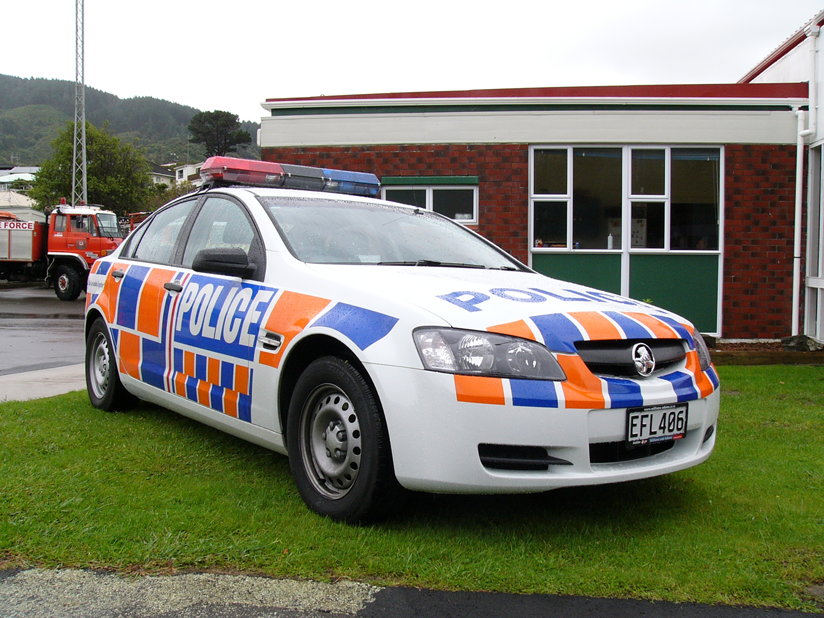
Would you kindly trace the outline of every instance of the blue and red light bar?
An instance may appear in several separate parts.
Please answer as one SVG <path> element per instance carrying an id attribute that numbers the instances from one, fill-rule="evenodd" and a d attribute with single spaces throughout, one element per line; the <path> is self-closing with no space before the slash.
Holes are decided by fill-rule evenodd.
<path id="1" fill-rule="evenodd" d="M 236 184 L 275 188 L 288 188 L 331 192 L 374 197 L 379 193 L 380 183 L 376 175 L 369 173 L 329 169 L 219 156 L 208 158 L 201 168 L 200 175 L 204 182 L 219 182 L 225 184 Z"/>

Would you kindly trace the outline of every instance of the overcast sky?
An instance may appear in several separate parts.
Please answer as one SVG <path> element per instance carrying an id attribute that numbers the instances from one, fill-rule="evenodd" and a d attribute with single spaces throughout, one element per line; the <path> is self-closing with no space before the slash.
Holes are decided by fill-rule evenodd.
<path id="1" fill-rule="evenodd" d="M 226 110 L 256 122 L 266 113 L 260 104 L 268 98 L 388 92 L 488 88 L 687 83 L 734 83 L 824 7 L 824 0 L 417 0 L 413 2 L 382 0 L 143 0 L 138 2 L 85 0 L 85 85 L 123 97 L 150 96 L 206 110 Z M 0 74 L 75 80 L 75 0 L 3 1 L 3 49 Z"/>

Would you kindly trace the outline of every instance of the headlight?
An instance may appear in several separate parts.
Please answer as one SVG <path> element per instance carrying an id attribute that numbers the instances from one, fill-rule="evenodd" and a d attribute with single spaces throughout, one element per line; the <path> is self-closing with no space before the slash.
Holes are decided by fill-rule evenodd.
<path id="1" fill-rule="evenodd" d="M 696 330 L 693 334 L 696 350 L 698 354 L 701 369 L 705 370 L 709 368 L 712 363 L 709 350 L 701 334 Z"/>
<path id="2" fill-rule="evenodd" d="M 424 366 L 427 370 L 458 374 L 544 380 L 564 380 L 565 376 L 556 359 L 545 346 L 529 340 L 487 332 L 442 328 L 423 328 L 415 330 L 413 335 L 416 346 Z"/>

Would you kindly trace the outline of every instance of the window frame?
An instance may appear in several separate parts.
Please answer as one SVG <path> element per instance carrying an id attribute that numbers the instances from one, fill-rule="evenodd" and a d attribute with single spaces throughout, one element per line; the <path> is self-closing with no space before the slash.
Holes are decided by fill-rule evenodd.
<path id="1" fill-rule="evenodd" d="M 187 229 L 191 224 L 193 214 L 197 209 L 198 197 L 187 196 L 157 210 L 140 225 L 128 238 L 121 252 L 122 258 L 127 260 L 170 267 L 179 267 L 178 255 L 182 238 L 189 235 Z M 136 255 L 145 237 L 158 217 L 173 208 L 187 203 L 191 204 L 189 211 L 184 217 L 173 243 L 167 261 L 150 260 L 143 256 Z"/>
<path id="2" fill-rule="evenodd" d="M 251 228 L 252 237 L 247 255 L 249 260 L 255 267 L 254 272 L 243 280 L 263 281 L 266 273 L 266 253 L 262 235 L 247 205 L 233 195 L 219 192 L 203 193 L 190 214 L 178 239 L 178 243 L 174 253 L 176 266 L 183 269 L 192 270 L 191 265 L 184 265 L 184 258 L 194 227 L 201 214 L 211 200 L 223 200 L 236 206 Z"/>
<path id="3" fill-rule="evenodd" d="M 434 212 L 434 191 L 472 190 L 472 219 L 458 219 L 447 217 L 452 221 L 464 225 L 479 225 L 479 187 L 478 176 L 431 176 L 429 177 L 383 177 L 381 187 L 381 200 L 393 201 L 385 195 L 388 190 L 425 190 L 425 209 Z"/>
<path id="4" fill-rule="evenodd" d="M 674 254 L 697 255 L 703 254 L 718 255 L 722 253 L 723 246 L 724 200 L 724 145 L 678 144 L 665 145 L 653 144 L 543 144 L 530 146 L 529 153 L 528 249 L 530 257 L 535 253 L 649 254 Z M 583 249 L 574 247 L 573 228 L 573 153 L 576 148 L 620 148 L 622 155 L 622 208 L 621 215 L 622 237 L 621 247 L 610 249 L 599 248 Z M 718 247 L 714 249 L 681 249 L 675 250 L 671 249 L 672 197 L 672 149 L 719 150 L 718 207 Z M 663 150 L 665 154 L 664 179 L 664 194 L 632 194 L 632 153 L 641 150 Z M 638 203 L 664 203 L 664 247 L 632 247 L 632 205 Z M 543 150 L 567 150 L 567 170 L 566 193 L 560 194 L 535 193 L 535 152 Z M 566 246 L 535 246 L 535 205 L 544 202 L 566 202 Z"/>
<path id="5" fill-rule="evenodd" d="M 54 232 L 64 233 L 67 228 L 67 222 L 68 216 L 62 213 L 56 213 L 54 217 Z"/>
<path id="6" fill-rule="evenodd" d="M 264 281 L 267 265 L 265 244 L 259 227 L 252 213 L 248 207 L 243 201 L 232 195 L 220 192 L 189 194 L 163 206 L 148 217 L 131 233 L 123 243 L 120 256 L 123 260 L 142 262 L 182 270 L 192 270 L 190 266 L 184 266 L 182 262 L 185 249 L 188 243 L 195 221 L 209 198 L 218 197 L 236 204 L 252 227 L 253 237 L 250 249 L 248 254 L 250 262 L 255 264 L 255 272 L 243 280 Z M 139 247 L 145 234 L 158 214 L 186 202 L 192 202 L 191 208 L 184 220 L 178 234 L 168 262 L 153 262 L 134 256 L 135 252 Z"/>

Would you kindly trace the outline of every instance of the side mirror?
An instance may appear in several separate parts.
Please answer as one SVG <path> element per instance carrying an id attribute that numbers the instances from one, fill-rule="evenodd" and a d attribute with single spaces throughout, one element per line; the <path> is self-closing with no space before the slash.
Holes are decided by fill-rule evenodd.
<path id="1" fill-rule="evenodd" d="M 214 248 L 200 250 L 195 257 L 192 265 L 193 271 L 246 278 L 254 274 L 256 267 L 255 263 L 250 263 L 246 252 L 239 248 Z"/>

